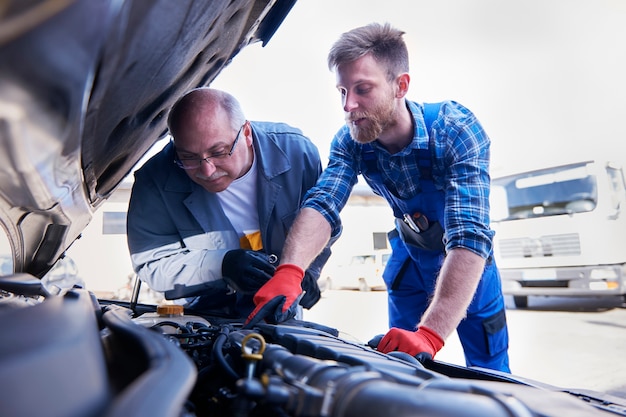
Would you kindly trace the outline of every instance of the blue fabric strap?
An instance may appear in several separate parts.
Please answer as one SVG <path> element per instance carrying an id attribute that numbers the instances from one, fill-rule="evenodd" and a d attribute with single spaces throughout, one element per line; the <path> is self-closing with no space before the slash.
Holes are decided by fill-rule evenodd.
<path id="1" fill-rule="evenodd" d="M 426 127 L 427 132 L 430 137 L 430 132 L 432 124 L 436 120 L 439 113 L 441 103 L 423 103 L 424 111 L 424 119 Z"/>
<path id="2" fill-rule="evenodd" d="M 432 180 L 432 160 L 434 157 L 434 137 L 430 133 L 432 125 L 437 118 L 440 108 L 440 103 L 423 103 L 424 113 L 424 120 L 427 134 L 429 137 L 429 142 L 428 149 L 418 149 L 418 162 L 420 173 L 420 180 Z"/>

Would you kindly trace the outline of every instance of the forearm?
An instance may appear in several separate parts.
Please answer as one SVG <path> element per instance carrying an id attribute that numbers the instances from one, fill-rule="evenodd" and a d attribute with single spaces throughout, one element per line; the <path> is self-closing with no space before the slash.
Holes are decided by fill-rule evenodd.
<path id="1" fill-rule="evenodd" d="M 316 210 L 309 208 L 303 208 L 297 217 L 288 234 L 281 258 L 281 264 L 293 264 L 298 266 L 305 271 L 313 261 L 326 246 L 330 238 L 331 231 L 331 227 L 327 220 Z"/>
<path id="2" fill-rule="evenodd" d="M 189 250 L 185 251 L 172 251 L 168 252 L 163 248 L 159 248 L 161 257 L 157 257 L 155 253 L 149 252 L 131 255 L 137 273 L 140 279 L 148 284 L 151 289 L 158 291 L 165 291 L 173 289 L 176 284 L 193 285 L 221 279 L 221 261 L 224 255 L 224 251 Z"/>
<path id="3" fill-rule="evenodd" d="M 453 332 L 464 317 L 471 302 L 483 272 L 486 260 L 476 254 L 466 249 L 456 248 L 449 251 L 443 264 L 437 281 L 433 299 L 419 324 L 428 327 L 445 339 Z"/>

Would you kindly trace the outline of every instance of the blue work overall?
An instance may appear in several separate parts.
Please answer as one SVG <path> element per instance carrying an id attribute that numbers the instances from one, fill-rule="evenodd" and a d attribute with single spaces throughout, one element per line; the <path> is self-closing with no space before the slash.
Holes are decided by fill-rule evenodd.
<path id="1" fill-rule="evenodd" d="M 445 251 L 442 241 L 445 199 L 443 190 L 437 190 L 431 176 L 422 175 L 420 180 L 421 192 L 411 199 L 403 200 L 392 193 L 384 184 L 378 168 L 374 168 L 376 161 L 370 146 L 365 145 L 360 171 L 372 189 L 387 200 L 394 212 L 397 228 L 388 234 L 392 252 L 383 274 L 388 293 L 389 326 L 414 331 L 429 303 L 433 295 L 437 277 L 445 257 Z M 509 372 L 508 355 L 508 333 L 506 322 L 504 299 L 502 295 L 500 277 L 494 260 L 490 257 L 486 264 L 483 274 L 466 316 L 457 327 L 457 332 L 463 347 L 467 366 L 476 366 Z M 431 226 L 420 236 L 429 248 L 421 248 L 405 241 L 406 231 L 402 231 L 403 213 L 420 213 L 426 216 Z M 430 161 L 430 151 L 420 150 L 426 157 L 420 157 L 420 165 L 424 165 L 422 159 Z"/>

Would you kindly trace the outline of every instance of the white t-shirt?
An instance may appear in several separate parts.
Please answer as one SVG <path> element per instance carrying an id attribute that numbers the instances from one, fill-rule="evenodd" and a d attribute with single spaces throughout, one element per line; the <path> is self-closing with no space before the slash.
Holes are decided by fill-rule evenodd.
<path id="1" fill-rule="evenodd" d="M 257 207 L 257 165 L 255 157 L 249 171 L 241 177 L 233 181 L 226 190 L 216 193 L 223 209 L 240 238 L 240 246 L 245 249 L 260 250 L 262 245 Z"/>

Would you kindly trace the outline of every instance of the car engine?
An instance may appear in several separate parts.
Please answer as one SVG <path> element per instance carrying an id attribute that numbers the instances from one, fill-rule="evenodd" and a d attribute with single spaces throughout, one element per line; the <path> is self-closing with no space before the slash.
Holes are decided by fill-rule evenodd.
<path id="1" fill-rule="evenodd" d="M 315 323 L 294 320 L 280 325 L 260 324 L 248 330 L 241 322 L 215 317 L 206 317 L 159 311 L 148 305 L 130 306 L 96 299 L 93 294 L 78 287 L 60 295 L 43 294 L 37 278 L 29 279 L 27 274 L 2 277 L 0 305 L 0 401 L 4 415 L 19 416 L 227 416 L 306 416 L 363 417 L 384 415 L 446 417 L 525 416 L 579 416 L 626 415 L 626 407 L 588 394 L 566 392 L 521 381 L 510 375 L 430 361 L 423 364 L 403 353 L 382 354 L 369 346 L 342 339 L 336 331 Z M 19 291 L 20 295 L 11 294 L 9 290 Z"/>

